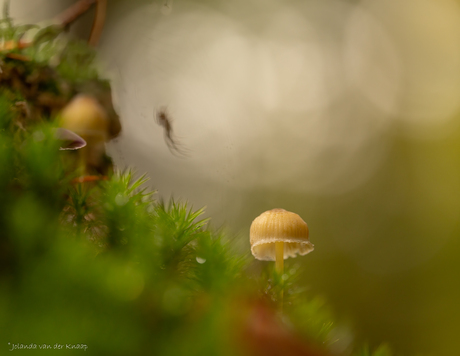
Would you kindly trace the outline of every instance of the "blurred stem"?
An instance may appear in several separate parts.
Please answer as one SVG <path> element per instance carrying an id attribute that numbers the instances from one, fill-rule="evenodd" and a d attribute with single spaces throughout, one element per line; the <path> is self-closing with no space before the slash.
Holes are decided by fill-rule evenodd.
<path id="1" fill-rule="evenodd" d="M 69 26 L 74 22 L 81 16 L 87 12 L 95 3 L 96 5 L 95 15 L 94 19 L 93 24 L 88 42 L 90 46 L 95 46 L 98 44 L 104 25 L 106 16 L 107 4 L 107 0 L 79 0 L 74 4 L 58 16 L 58 21 L 60 22 L 61 26 L 65 28 Z"/>
<path id="2" fill-rule="evenodd" d="M 277 273 L 281 276 L 283 274 L 284 270 L 284 242 L 275 242 L 275 248 L 276 258 L 275 256 L 276 269 Z"/>
<path id="3" fill-rule="evenodd" d="M 88 147 L 85 147 L 78 150 L 78 159 L 77 168 L 78 176 L 80 177 L 84 177 L 87 173 L 87 168 L 86 170 L 87 164 L 86 166 L 87 158 L 87 151 Z"/>
<path id="4" fill-rule="evenodd" d="M 98 43 L 104 26 L 106 14 L 107 4 L 107 0 L 98 0 L 96 3 L 96 12 L 89 40 L 88 42 L 90 46 L 96 46 Z"/>
<path id="5" fill-rule="evenodd" d="M 67 27 L 86 12 L 97 0 L 80 0 L 70 7 L 58 16 L 59 21 L 63 27 Z"/>

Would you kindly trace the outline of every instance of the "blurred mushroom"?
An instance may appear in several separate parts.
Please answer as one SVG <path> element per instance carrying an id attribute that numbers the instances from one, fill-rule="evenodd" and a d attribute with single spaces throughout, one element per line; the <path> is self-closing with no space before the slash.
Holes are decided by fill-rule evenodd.
<path id="1" fill-rule="evenodd" d="M 250 236 L 251 252 L 256 259 L 261 260 L 276 261 L 276 269 L 279 274 L 283 274 L 284 264 L 284 259 L 297 256 L 297 254 L 302 255 L 306 255 L 314 249 L 314 245 L 309 240 L 309 232 L 307 224 L 302 219 L 299 215 L 282 209 L 273 209 L 263 213 L 252 222 L 250 229 Z"/>
<path id="2" fill-rule="evenodd" d="M 87 144 L 84 148 L 80 150 L 81 167 L 86 174 L 88 167 L 99 168 L 104 164 L 105 148 L 105 143 L 109 137 L 109 120 L 106 111 L 94 97 L 89 95 L 80 94 L 73 98 L 62 111 L 60 115 L 60 127 L 71 131 L 83 138 Z"/>
<path id="3" fill-rule="evenodd" d="M 104 109 L 107 115 L 109 123 L 108 124 L 108 135 L 109 140 L 113 139 L 119 135 L 121 131 L 121 126 L 120 119 L 113 105 L 111 85 L 107 82 L 102 80 L 90 80 L 75 86 L 78 92 L 92 97 L 97 100 Z"/>

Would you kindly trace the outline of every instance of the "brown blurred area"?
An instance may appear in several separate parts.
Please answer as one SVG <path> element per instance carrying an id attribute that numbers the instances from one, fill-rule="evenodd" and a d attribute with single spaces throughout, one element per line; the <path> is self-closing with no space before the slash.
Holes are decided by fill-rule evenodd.
<path id="1" fill-rule="evenodd" d="M 281 356 L 285 355 L 296 356 L 329 356 L 325 352 L 321 350 L 315 345 L 307 342 L 297 335 L 284 324 L 272 309 L 263 303 L 260 302 L 247 305 L 247 312 L 239 328 L 239 338 L 237 343 L 240 347 L 243 354 L 258 356 Z"/>
<path id="2" fill-rule="evenodd" d="M 133 167 L 140 173 L 148 172 L 160 196 L 187 199 L 197 208 L 205 205 L 215 227 L 223 224 L 240 236 L 240 251 L 249 250 L 248 232 L 251 221 L 266 209 L 283 208 L 297 213 L 308 223 L 315 251 L 309 255 L 286 263 L 286 268 L 300 262 L 305 272 L 302 280 L 311 293 L 323 295 L 342 319 L 351 320 L 358 339 L 374 345 L 386 340 L 399 355 L 460 355 L 457 336 L 460 331 L 459 241 L 460 187 L 460 3 L 454 0 L 270 1 L 181 1 L 110 0 L 106 26 L 100 41 L 100 64 L 112 79 L 114 103 L 123 123 L 122 135 L 108 147 L 120 168 Z M 11 15 L 21 21 L 43 21 L 51 18 L 73 2 L 14 0 L 11 5 Z M 190 152 L 187 157 L 173 156 L 165 143 L 162 129 L 155 121 L 155 114 L 164 106 L 169 112 L 177 139 Z M 74 30 L 85 35 L 92 16 L 90 12 Z"/>

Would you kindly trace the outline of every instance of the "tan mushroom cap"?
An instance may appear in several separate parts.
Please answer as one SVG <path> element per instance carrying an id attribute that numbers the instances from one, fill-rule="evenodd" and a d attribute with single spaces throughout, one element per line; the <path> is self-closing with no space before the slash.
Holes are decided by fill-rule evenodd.
<path id="1" fill-rule="evenodd" d="M 104 109 L 95 98 L 89 95 L 81 94 L 74 97 L 71 101 L 62 111 L 60 115 L 60 123 L 62 128 L 72 131 L 87 140 L 106 141 L 107 137 L 109 121 L 108 117 Z"/>
<path id="2" fill-rule="evenodd" d="M 299 215 L 282 209 L 273 209 L 263 213 L 252 222 L 250 229 L 250 237 L 251 251 L 256 259 L 262 260 L 275 261 L 275 242 L 284 242 L 284 259 L 297 256 L 297 254 L 301 255 L 305 255 L 314 250 L 314 246 L 309 240 L 309 233 L 308 226 Z"/>

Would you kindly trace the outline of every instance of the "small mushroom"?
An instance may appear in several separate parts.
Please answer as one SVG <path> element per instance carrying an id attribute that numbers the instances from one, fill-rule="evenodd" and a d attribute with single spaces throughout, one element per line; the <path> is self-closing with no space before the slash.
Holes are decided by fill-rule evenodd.
<path id="1" fill-rule="evenodd" d="M 304 220 L 297 214 L 281 209 L 273 209 L 263 213 L 252 221 L 250 229 L 250 236 L 251 252 L 256 259 L 261 260 L 276 261 L 276 269 L 279 274 L 283 274 L 284 264 L 284 259 L 297 256 L 297 254 L 301 255 L 305 255 L 314 250 L 314 246 L 309 240 L 309 232 L 308 227 Z"/>
<path id="2" fill-rule="evenodd" d="M 95 98 L 89 95 L 79 94 L 61 111 L 61 127 L 74 132 L 83 138 L 87 141 L 105 142 L 107 140 L 108 132 L 108 119 L 107 114 L 104 109 Z"/>
<path id="3" fill-rule="evenodd" d="M 105 152 L 105 143 L 108 139 L 109 120 L 105 110 L 93 96 L 81 94 L 74 97 L 68 105 L 64 108 L 60 114 L 60 127 L 72 131 L 86 141 L 87 145 L 81 150 L 82 169 L 87 170 L 88 166 L 97 167 L 102 163 Z"/>

